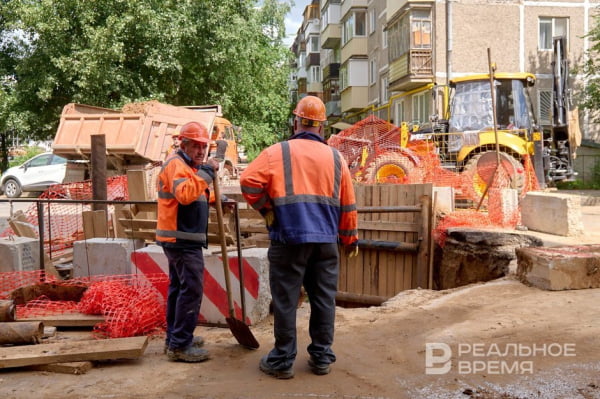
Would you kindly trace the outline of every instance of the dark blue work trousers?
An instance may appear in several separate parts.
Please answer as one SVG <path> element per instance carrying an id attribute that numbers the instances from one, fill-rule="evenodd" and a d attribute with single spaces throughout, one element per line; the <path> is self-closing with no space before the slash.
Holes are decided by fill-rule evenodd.
<path id="1" fill-rule="evenodd" d="M 336 358 L 331 348 L 333 343 L 335 314 L 335 296 L 337 291 L 339 254 L 338 245 L 331 243 L 310 243 L 291 245 L 272 240 L 267 254 L 270 264 L 270 286 L 273 306 L 275 346 L 268 354 L 267 362 L 273 369 L 287 369 L 293 365 L 297 352 L 296 313 L 302 284 L 308 295 L 310 307 L 309 333 L 312 343 L 306 348 L 311 357 L 319 364 L 329 364 L 335 362 Z"/>
<path id="2" fill-rule="evenodd" d="M 163 247 L 164 252 L 168 260 L 169 266 L 169 284 L 166 315 L 167 323 L 167 332 L 166 342 L 170 349 L 183 349 L 191 345 L 195 328 L 197 324 L 203 292 L 203 284 L 204 262 L 202 248 L 196 248 L 176 249 Z"/>

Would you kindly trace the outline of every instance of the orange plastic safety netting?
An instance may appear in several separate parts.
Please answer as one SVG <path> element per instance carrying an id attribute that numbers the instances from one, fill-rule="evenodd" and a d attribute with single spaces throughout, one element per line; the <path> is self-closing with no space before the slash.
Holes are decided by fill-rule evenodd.
<path id="1" fill-rule="evenodd" d="M 166 322 L 164 296 L 155 288 L 169 283 L 166 274 L 120 275 L 106 276 L 98 275 L 70 280 L 60 280 L 45 276 L 42 271 L 0 273 L 0 299 L 13 299 L 16 304 L 16 319 L 74 313 L 104 316 L 104 320 L 94 326 L 94 334 L 98 337 L 108 337 L 112 338 L 154 334 L 163 332 Z M 75 292 L 67 288 L 76 288 Z"/>
<path id="2" fill-rule="evenodd" d="M 510 206 L 501 191 L 508 188 L 516 189 L 518 197 L 524 196 L 526 192 L 539 189 L 538 184 L 531 160 L 528 155 L 522 157 L 503 151 L 496 152 L 495 146 L 482 146 L 471 152 L 470 157 L 461 160 L 459 150 L 462 145 L 474 145 L 468 140 L 475 140 L 474 136 L 461 137 L 455 134 L 429 132 L 411 135 L 406 125 L 401 128 L 371 115 L 329 139 L 327 144 L 338 149 L 348 163 L 353 178 L 356 182 L 368 184 L 379 183 L 405 184 L 410 183 L 431 183 L 437 187 L 452 187 L 457 199 L 470 203 L 472 208 L 486 210 L 485 216 L 475 217 L 473 212 L 467 214 L 459 213 L 437 225 L 438 233 L 448 227 L 457 226 L 483 227 L 490 226 L 515 227 L 520 221 L 518 205 Z"/>
<path id="3" fill-rule="evenodd" d="M 43 203 L 41 207 L 43 213 L 44 241 L 45 252 L 52 258 L 59 257 L 65 250 L 73 247 L 73 242 L 84 239 L 82 212 L 91 210 L 91 206 L 83 203 L 77 204 Z M 39 199 L 71 199 L 84 201 L 92 199 L 92 189 L 91 180 L 80 182 L 54 185 L 40 195 Z M 127 176 L 119 175 L 107 179 L 107 200 L 128 200 Z M 23 211 L 24 217 L 38 236 L 38 208 L 36 203 L 31 203 L 30 207 Z M 13 229 L 9 227 L 0 233 L 0 237 L 6 237 L 14 234 Z M 113 212 L 113 208 L 109 206 L 109 213 Z"/>

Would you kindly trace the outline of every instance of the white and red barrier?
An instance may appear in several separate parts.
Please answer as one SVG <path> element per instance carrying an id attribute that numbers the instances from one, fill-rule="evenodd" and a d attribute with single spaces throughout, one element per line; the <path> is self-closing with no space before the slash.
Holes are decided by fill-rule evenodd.
<path id="1" fill-rule="evenodd" d="M 268 261 L 266 248 L 255 248 L 242 250 L 246 315 L 246 325 L 256 324 L 268 315 L 271 297 L 268 282 Z M 225 318 L 229 316 L 229 309 L 225 286 L 224 268 L 220 254 L 211 255 L 207 251 L 204 256 L 205 263 L 204 280 L 204 293 L 201 306 L 199 322 L 215 324 L 226 324 Z M 161 247 L 156 245 L 152 245 L 136 251 L 131 254 L 132 272 L 148 275 L 159 273 L 168 274 L 168 262 Z M 231 287 L 234 301 L 235 316 L 238 320 L 242 320 L 242 314 L 237 251 L 228 254 Z M 156 287 L 166 300 L 168 283 L 158 283 Z"/>

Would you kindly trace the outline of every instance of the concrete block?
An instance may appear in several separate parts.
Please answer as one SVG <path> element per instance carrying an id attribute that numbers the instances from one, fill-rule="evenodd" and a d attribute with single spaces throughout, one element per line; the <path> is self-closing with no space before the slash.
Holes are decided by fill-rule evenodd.
<path id="1" fill-rule="evenodd" d="M 252 248 L 242 250 L 243 263 L 244 284 L 247 324 L 256 324 L 268 316 L 271 299 L 268 277 L 269 265 L 267 255 L 267 248 Z M 199 322 L 224 325 L 229 314 L 228 302 L 225 289 L 225 278 L 222 258 L 217 246 L 210 246 L 204 253 L 205 266 L 204 279 L 204 294 L 201 306 Z M 133 272 L 147 275 L 164 273 L 168 279 L 168 262 L 161 246 L 151 245 L 132 254 L 131 259 L 134 266 Z M 232 251 L 227 254 L 229 265 L 230 278 L 236 318 L 242 320 L 239 271 L 237 251 Z M 166 286 L 162 285 L 155 286 L 166 300 Z"/>
<path id="2" fill-rule="evenodd" d="M 516 251 L 518 265 L 517 270 L 517 276 L 524 282 L 545 290 L 560 290 L 594 288 L 600 288 L 600 244 L 593 245 L 531 248 L 521 248 Z"/>
<path id="3" fill-rule="evenodd" d="M 531 230 L 551 234 L 563 236 L 577 236 L 583 234 L 583 226 L 581 210 L 581 202 L 580 197 L 566 194 L 534 192 L 528 192 L 521 202 L 521 216 L 522 224 Z"/>
<path id="4" fill-rule="evenodd" d="M 94 238 L 85 240 L 75 241 L 73 249 L 73 273 L 74 277 L 80 277 L 94 275 L 116 275 L 131 274 L 132 270 L 131 263 L 131 253 L 145 247 L 143 240 L 136 239 L 136 240 L 121 238 Z"/>
<path id="5" fill-rule="evenodd" d="M 490 188 L 488 191 L 489 198 L 488 205 L 488 212 L 490 219 L 498 223 L 504 227 L 515 227 L 520 220 L 519 203 L 519 195 L 517 190 L 504 188 L 502 189 Z"/>
<path id="6" fill-rule="evenodd" d="M 455 191 L 453 187 L 433 187 L 434 203 L 435 208 L 434 211 L 436 213 L 449 213 L 454 212 L 455 208 Z"/>
<path id="7" fill-rule="evenodd" d="M 27 271 L 39 270 L 40 264 L 39 240 L 34 238 L 14 236 L 8 238 L 0 238 L 0 272 Z"/>

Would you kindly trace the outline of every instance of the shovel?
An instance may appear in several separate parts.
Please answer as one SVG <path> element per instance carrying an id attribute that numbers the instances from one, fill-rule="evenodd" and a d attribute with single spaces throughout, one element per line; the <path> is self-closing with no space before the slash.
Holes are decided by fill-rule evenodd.
<path id="1" fill-rule="evenodd" d="M 240 290 L 241 302 L 242 314 L 242 318 L 245 322 L 246 318 L 246 312 L 245 293 L 243 263 L 242 251 L 241 234 L 240 220 L 239 211 L 239 205 L 236 201 L 234 210 L 235 210 L 236 239 L 238 259 L 239 278 Z"/>
<path id="2" fill-rule="evenodd" d="M 251 349 L 255 349 L 259 348 L 259 344 L 247 325 L 242 321 L 236 319 L 232 295 L 228 260 L 226 242 L 223 219 L 223 212 L 221 202 L 221 197 L 219 185 L 219 176 L 216 174 L 214 179 L 215 203 L 221 248 L 224 271 L 225 282 L 229 309 L 229 316 L 225 319 L 232 333 L 240 345 L 244 346 Z"/>

